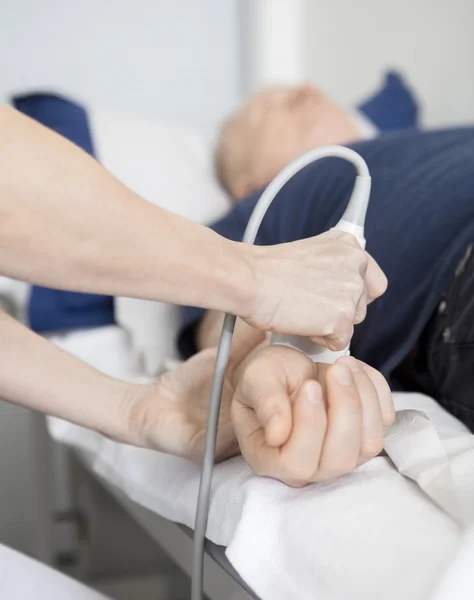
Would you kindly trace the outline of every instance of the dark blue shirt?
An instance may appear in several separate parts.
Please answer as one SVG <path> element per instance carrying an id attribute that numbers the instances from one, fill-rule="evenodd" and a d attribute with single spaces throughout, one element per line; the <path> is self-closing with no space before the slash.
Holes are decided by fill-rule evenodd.
<path id="1" fill-rule="evenodd" d="M 109 296 L 60 291 L 33 285 L 28 306 L 28 317 L 31 328 L 38 332 L 48 332 L 97 327 L 114 323 L 114 299 Z M 12 102 L 16 109 L 65 137 L 94 157 L 94 146 L 86 111 L 82 106 L 66 98 L 54 94 L 42 93 L 35 93 L 14 97 Z M 382 89 L 358 108 L 381 130 L 399 129 L 417 126 L 417 104 L 400 74 L 389 72 Z"/>
<path id="2" fill-rule="evenodd" d="M 389 285 L 385 295 L 370 305 L 366 320 L 356 327 L 351 347 L 352 354 L 377 368 L 387 377 L 413 347 L 447 287 L 467 245 L 474 240 L 474 128 L 425 133 L 411 132 L 387 136 L 351 146 L 367 160 L 372 177 L 372 190 L 365 231 L 368 252 L 375 258 L 388 277 Z M 353 186 L 355 173 L 352 166 L 338 159 L 330 158 L 311 164 L 291 180 L 283 189 L 270 208 L 260 228 L 257 243 L 263 245 L 284 243 L 320 234 L 336 224 L 345 209 Z M 227 216 L 212 227 L 215 231 L 232 240 L 241 240 L 248 219 L 259 197 L 260 191 L 235 207 Z M 194 353 L 194 326 L 202 316 L 203 310 L 189 307 L 183 309 L 181 330 L 178 341 L 181 352 L 185 358 Z"/>

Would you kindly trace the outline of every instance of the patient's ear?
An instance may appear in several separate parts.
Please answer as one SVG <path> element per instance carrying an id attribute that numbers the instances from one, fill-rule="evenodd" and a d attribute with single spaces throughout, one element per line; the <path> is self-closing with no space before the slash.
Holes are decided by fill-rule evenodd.
<path id="1" fill-rule="evenodd" d="M 316 85 L 311 82 L 306 82 L 298 85 L 297 88 L 298 92 L 302 95 L 315 95 L 313 94 L 319 95 L 321 94 L 321 90 Z"/>
<path id="2" fill-rule="evenodd" d="M 250 181 L 241 178 L 233 182 L 232 189 L 230 190 L 232 198 L 231 198 L 233 203 L 238 203 L 242 201 L 248 197 L 251 193 L 255 191 L 255 186 L 250 185 Z"/>

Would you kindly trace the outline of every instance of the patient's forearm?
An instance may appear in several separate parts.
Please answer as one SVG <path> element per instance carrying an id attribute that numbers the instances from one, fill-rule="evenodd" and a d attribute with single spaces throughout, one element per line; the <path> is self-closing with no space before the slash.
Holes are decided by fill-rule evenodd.
<path id="1" fill-rule="evenodd" d="M 60 350 L 13 319 L 0 311 L 0 399 L 68 420 L 82 426 L 96 430 L 110 437 L 126 441 L 135 442 L 128 430 L 128 413 L 132 396 L 131 391 L 133 387 L 127 383 L 112 379 L 65 352 Z"/>
<path id="2" fill-rule="evenodd" d="M 0 106 L 0 274 L 46 286 L 88 292 L 137 297 L 220 309 L 235 313 L 251 302 L 254 282 L 249 251 L 243 245 L 230 242 L 208 229 L 155 206 L 136 195 L 117 180 L 88 155 L 68 141 L 7 106 Z"/>

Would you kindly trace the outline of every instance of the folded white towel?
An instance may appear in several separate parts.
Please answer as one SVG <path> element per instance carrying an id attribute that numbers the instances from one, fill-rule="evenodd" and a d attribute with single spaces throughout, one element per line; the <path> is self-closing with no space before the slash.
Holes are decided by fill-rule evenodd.
<path id="1" fill-rule="evenodd" d="M 461 529 L 455 519 L 437 506 L 415 482 L 401 475 L 388 457 L 379 457 L 347 476 L 331 482 L 294 490 L 274 480 L 255 477 L 240 456 L 217 466 L 214 477 L 208 535 L 211 540 L 227 547 L 227 556 L 238 572 L 262 600 L 411 600 L 427 600 L 435 591 L 439 580 L 457 553 L 462 537 Z M 53 437 L 82 451 L 92 470 L 109 482 L 120 487 L 131 499 L 171 520 L 193 527 L 199 480 L 199 467 L 184 460 L 154 452 L 121 445 L 52 418 L 49 423 Z M 474 440 L 463 426 L 431 400 L 419 395 L 395 395 L 399 408 L 417 410 L 429 415 L 437 428 L 446 439 Z M 88 352 L 81 339 L 80 354 L 94 364 L 97 347 L 91 331 Z M 116 352 L 127 353 L 127 338 L 117 334 L 114 340 Z M 104 368 L 104 347 L 100 352 L 101 367 L 111 375 L 128 377 L 122 373 L 114 372 L 114 365 Z M 74 339 L 63 340 L 60 344 L 74 353 Z M 474 466 L 464 464 L 468 478 Z M 401 458 L 391 447 L 395 458 Z"/>

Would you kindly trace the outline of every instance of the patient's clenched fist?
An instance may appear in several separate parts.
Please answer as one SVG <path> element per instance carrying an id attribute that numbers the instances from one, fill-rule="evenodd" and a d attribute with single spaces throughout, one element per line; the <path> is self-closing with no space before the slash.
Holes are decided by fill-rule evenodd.
<path id="1" fill-rule="evenodd" d="M 301 352 L 282 346 L 269 346 L 256 353 L 242 369 L 232 403 L 232 420 L 243 456 L 258 475 L 273 477 L 295 487 L 340 476 L 353 470 L 356 466 L 377 455 L 382 450 L 384 434 L 394 422 L 394 409 L 390 390 L 383 376 L 375 370 L 351 357 L 342 358 L 335 365 L 315 364 Z"/>

